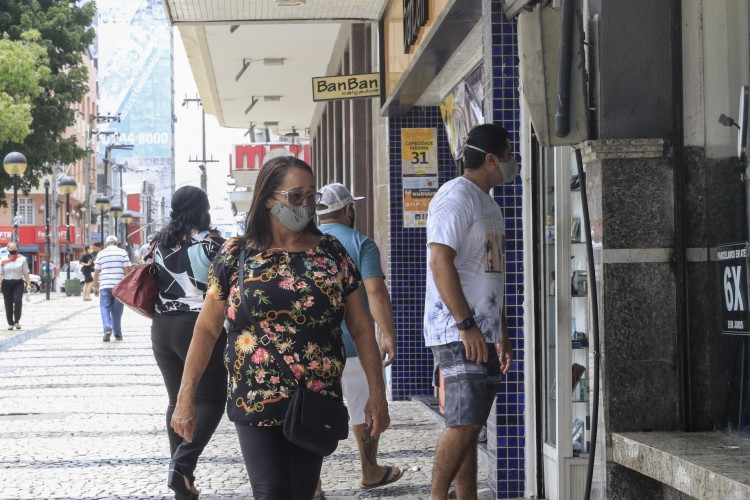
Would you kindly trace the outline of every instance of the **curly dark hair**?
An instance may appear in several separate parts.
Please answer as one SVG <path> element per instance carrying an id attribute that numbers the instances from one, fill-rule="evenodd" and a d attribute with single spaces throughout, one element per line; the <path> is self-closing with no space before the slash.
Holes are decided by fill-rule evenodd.
<path id="1" fill-rule="evenodd" d="M 168 248 L 174 247 L 179 242 L 189 237 L 193 230 L 201 231 L 210 230 L 211 217 L 209 212 L 210 206 L 208 198 L 205 192 L 196 186 L 183 186 L 174 192 L 171 202 L 170 222 L 158 235 L 159 243 Z"/>
<path id="2" fill-rule="evenodd" d="M 266 200 L 273 197 L 274 193 L 282 182 L 287 173 L 293 168 L 301 169 L 313 175 L 311 167 L 305 162 L 293 156 L 284 156 L 270 160 L 263 165 L 256 180 L 252 203 L 247 217 L 244 236 L 239 240 L 247 247 L 259 250 L 265 250 L 269 248 L 272 242 L 270 212 L 265 205 Z M 313 219 L 305 229 L 316 234 L 322 234 L 317 228 Z"/>

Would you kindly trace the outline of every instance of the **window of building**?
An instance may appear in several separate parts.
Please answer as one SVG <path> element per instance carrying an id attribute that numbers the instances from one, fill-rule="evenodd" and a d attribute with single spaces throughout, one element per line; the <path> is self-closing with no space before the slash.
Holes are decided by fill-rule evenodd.
<path id="1" fill-rule="evenodd" d="M 18 198 L 18 209 L 17 213 L 19 222 L 18 221 L 19 225 L 34 225 L 35 221 L 34 204 L 34 200 L 30 198 Z"/>

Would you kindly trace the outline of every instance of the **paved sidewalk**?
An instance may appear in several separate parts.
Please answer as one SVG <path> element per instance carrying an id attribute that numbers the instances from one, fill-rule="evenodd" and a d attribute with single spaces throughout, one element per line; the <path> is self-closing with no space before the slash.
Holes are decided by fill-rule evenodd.
<path id="1" fill-rule="evenodd" d="M 173 498 L 166 486 L 169 448 L 165 430 L 166 392 L 150 348 L 150 321 L 127 310 L 123 319 L 124 341 L 102 343 L 98 299 L 85 303 L 80 298 L 54 294 L 52 301 L 46 302 L 43 294 L 33 294 L 24 307 L 21 331 L 0 331 L 0 499 L 101 498 L 152 499 Z M 367 491 L 359 489 L 359 462 L 353 437 L 342 443 L 336 453 L 324 461 L 323 484 L 328 499 L 427 498 L 435 443 L 441 431 L 441 422 L 418 402 L 395 402 L 391 403 L 392 427 L 381 437 L 380 463 L 397 465 L 407 471 L 402 479 L 388 487 Z M 225 417 L 195 471 L 202 500 L 252 498 L 233 426 Z M 480 466 L 481 480 L 486 479 L 485 467 Z"/>

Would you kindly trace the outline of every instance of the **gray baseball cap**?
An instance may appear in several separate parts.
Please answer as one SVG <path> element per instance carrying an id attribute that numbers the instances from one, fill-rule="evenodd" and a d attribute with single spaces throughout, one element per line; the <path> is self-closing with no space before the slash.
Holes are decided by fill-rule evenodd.
<path id="1" fill-rule="evenodd" d="M 362 196 L 354 197 L 346 187 L 340 183 L 333 183 L 327 185 L 320 189 L 321 197 L 316 209 L 317 213 L 321 215 L 337 211 L 345 207 L 351 203 L 366 198 Z"/>

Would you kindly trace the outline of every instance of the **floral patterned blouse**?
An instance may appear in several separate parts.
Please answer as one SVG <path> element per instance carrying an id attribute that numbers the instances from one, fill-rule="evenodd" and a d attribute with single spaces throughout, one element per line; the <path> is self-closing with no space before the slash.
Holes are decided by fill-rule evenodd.
<path id="1" fill-rule="evenodd" d="M 324 234 L 316 247 L 302 252 L 287 252 L 281 249 L 271 249 L 259 253 L 251 249 L 246 250 L 244 299 L 248 307 L 242 306 L 237 282 L 237 262 L 240 250 L 238 238 L 229 239 L 222 247 L 209 270 L 208 297 L 226 301 L 225 313 L 229 323 L 225 361 L 229 377 L 227 414 L 233 422 L 257 426 L 282 426 L 290 397 L 298 384 L 289 379 L 266 346 L 272 343 L 289 364 L 298 381 L 304 376 L 307 388 L 338 399 L 342 398 L 341 379 L 346 357 L 342 339 L 341 325 L 345 310 L 344 298 L 359 287 L 361 279 L 357 268 L 341 244 L 333 237 Z M 252 326 L 246 314 L 249 309 L 256 324 Z"/>

